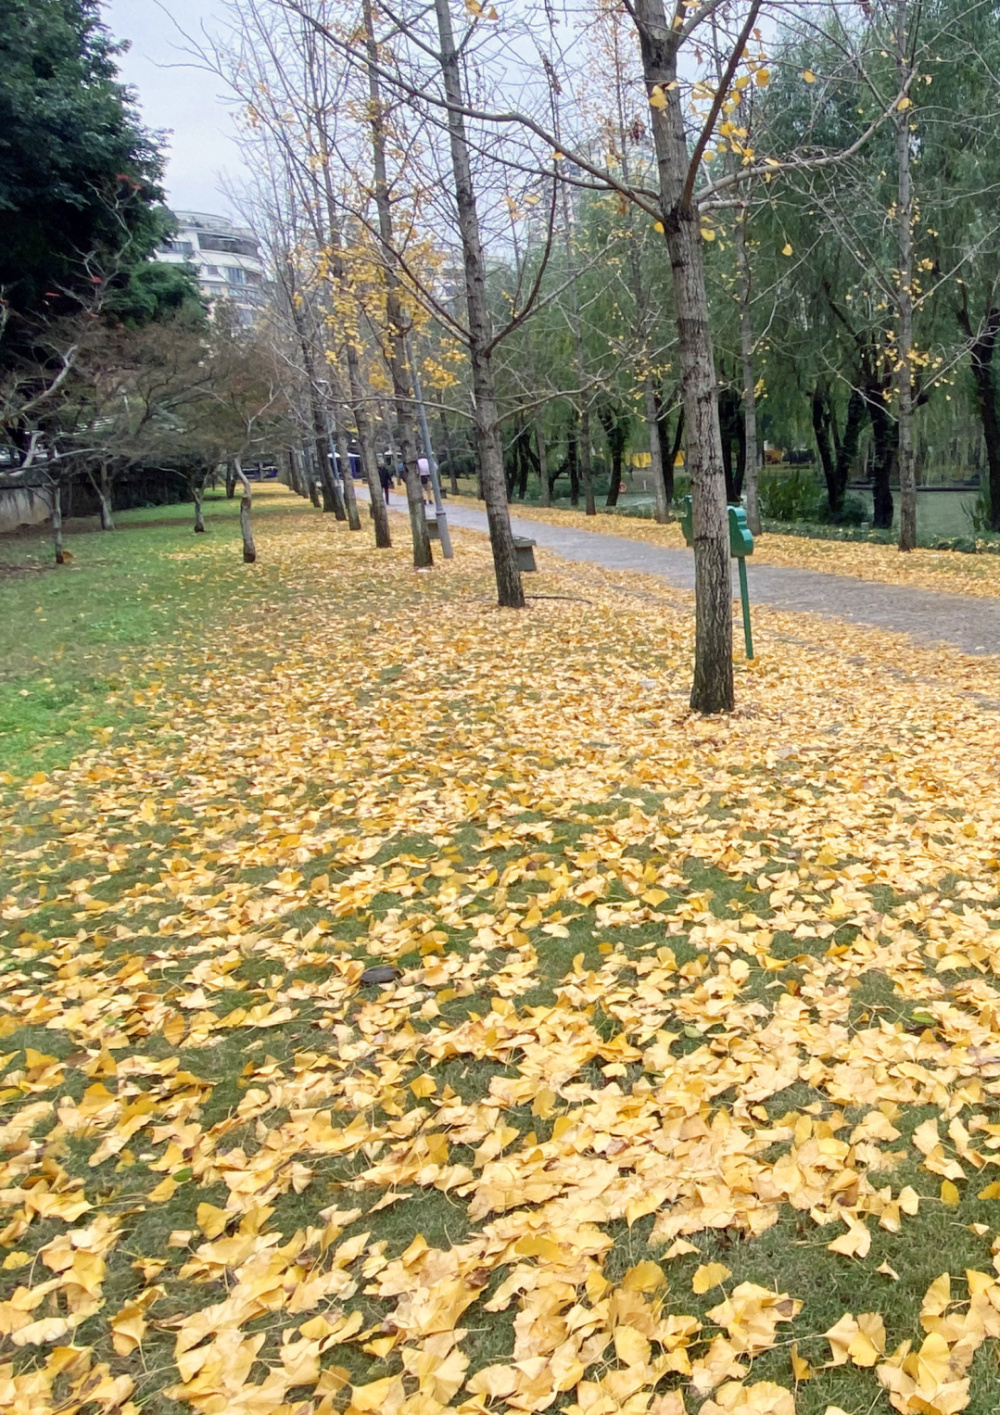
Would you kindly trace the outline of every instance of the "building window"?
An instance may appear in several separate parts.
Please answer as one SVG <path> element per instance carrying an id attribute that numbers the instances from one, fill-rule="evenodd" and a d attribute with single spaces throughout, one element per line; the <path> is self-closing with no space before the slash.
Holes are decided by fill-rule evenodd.
<path id="1" fill-rule="evenodd" d="M 214 265 L 208 265 L 203 268 L 203 275 L 206 277 L 211 277 L 220 278 L 221 274 L 219 267 Z"/>
<path id="2" fill-rule="evenodd" d="M 242 267 L 226 267 L 226 274 L 231 284 L 246 284 L 246 273 Z"/>

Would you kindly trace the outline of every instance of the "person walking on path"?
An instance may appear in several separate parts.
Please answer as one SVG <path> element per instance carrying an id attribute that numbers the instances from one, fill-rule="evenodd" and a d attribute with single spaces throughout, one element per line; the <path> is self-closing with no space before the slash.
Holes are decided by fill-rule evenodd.
<path id="1" fill-rule="evenodd" d="M 430 478 L 430 467 L 427 457 L 418 457 L 417 461 L 417 465 L 420 477 L 422 492 L 422 496 L 425 504 L 430 504 L 431 499 L 429 494 Z"/>
<path id="2" fill-rule="evenodd" d="M 390 492 L 394 484 L 391 467 L 384 462 L 380 465 L 379 472 L 380 481 L 387 507 L 390 503 Z"/>

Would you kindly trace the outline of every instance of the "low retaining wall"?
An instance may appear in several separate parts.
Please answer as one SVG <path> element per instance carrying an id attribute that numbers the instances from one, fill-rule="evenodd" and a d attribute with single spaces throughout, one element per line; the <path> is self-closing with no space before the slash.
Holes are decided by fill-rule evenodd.
<path id="1" fill-rule="evenodd" d="M 41 488 L 28 486 L 0 486 L 0 533 L 13 531 L 22 526 L 29 526 L 41 524 L 50 518 L 50 504 L 47 496 Z"/>

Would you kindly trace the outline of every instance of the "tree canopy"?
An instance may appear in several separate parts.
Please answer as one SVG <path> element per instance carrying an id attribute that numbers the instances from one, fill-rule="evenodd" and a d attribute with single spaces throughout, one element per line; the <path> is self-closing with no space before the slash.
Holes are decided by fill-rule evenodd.
<path id="1" fill-rule="evenodd" d="M 36 310 L 50 290 L 62 291 L 81 279 L 80 260 L 96 249 L 126 250 L 140 257 L 148 254 L 164 227 L 159 184 L 163 164 L 155 140 L 143 129 L 128 89 L 118 81 L 114 57 L 121 51 L 101 24 L 97 0 L 6 0 L 0 8 L 0 289 L 17 310 Z"/>

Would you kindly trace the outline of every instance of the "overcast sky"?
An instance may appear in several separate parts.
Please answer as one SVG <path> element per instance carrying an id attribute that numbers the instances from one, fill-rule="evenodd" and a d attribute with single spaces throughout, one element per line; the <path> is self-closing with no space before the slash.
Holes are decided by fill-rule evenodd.
<path id="1" fill-rule="evenodd" d="M 184 66 L 188 62 L 180 51 L 184 41 L 170 17 L 187 33 L 198 36 L 201 27 L 220 29 L 223 19 L 222 0 L 164 0 L 161 6 L 153 0 L 104 0 L 105 20 L 113 36 L 131 41 L 131 50 L 120 59 L 121 78 L 137 90 L 144 122 L 151 129 L 170 129 L 166 183 L 171 207 L 231 215 L 231 204 L 219 190 L 221 173 L 226 172 L 236 186 L 240 178 L 240 158 L 232 138 L 233 119 L 221 97 L 222 82 L 208 73 Z"/>

